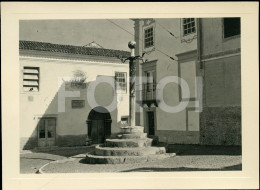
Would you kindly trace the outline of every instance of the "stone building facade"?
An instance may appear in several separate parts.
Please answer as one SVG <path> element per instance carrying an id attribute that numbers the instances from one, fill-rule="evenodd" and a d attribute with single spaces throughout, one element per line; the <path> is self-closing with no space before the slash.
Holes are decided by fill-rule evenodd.
<path id="1" fill-rule="evenodd" d="M 135 39 L 137 43 L 136 54 L 141 55 L 145 53 L 142 61 L 137 62 L 137 68 L 138 76 L 148 77 L 148 79 L 140 79 L 139 84 L 143 89 L 136 92 L 141 106 L 140 110 L 137 114 L 137 125 L 143 125 L 148 134 L 159 137 L 159 141 L 177 144 L 232 145 L 241 145 L 241 79 L 240 46 L 240 22 L 239 18 L 204 18 L 200 19 L 196 18 L 165 18 L 159 19 L 133 19 L 135 22 Z M 162 108 L 165 104 L 172 108 L 181 104 L 186 102 L 186 107 L 176 112 L 170 112 Z M 161 89 L 158 88 L 166 77 L 177 77 L 182 78 L 176 81 L 173 80 Z M 181 79 L 185 80 L 191 95 L 185 98 Z M 163 92 L 163 97 L 157 97 L 159 91 Z"/>
<path id="2" fill-rule="evenodd" d="M 141 55 L 145 53 L 143 58 L 144 62 L 139 61 L 137 65 L 138 76 L 146 77 L 149 79 L 140 79 L 139 86 L 142 82 L 142 90 L 137 91 L 137 96 L 141 101 L 141 106 L 140 110 L 137 114 L 136 118 L 137 125 L 143 125 L 147 133 L 151 136 L 157 136 L 161 142 L 184 144 L 198 144 L 200 131 L 199 126 L 199 113 L 196 109 L 195 102 L 198 101 L 196 80 L 197 72 L 196 62 L 197 56 L 197 32 L 196 19 L 192 18 L 188 18 L 187 20 L 174 18 L 169 19 L 164 18 L 162 19 L 134 19 L 135 23 L 135 39 L 137 43 L 136 54 Z M 178 77 L 184 79 L 189 87 L 190 97 L 183 96 L 179 79 L 171 78 L 169 83 L 160 89 L 159 87 L 167 77 Z M 172 108 L 177 107 L 182 101 L 187 106 L 176 112 L 164 110 L 163 105 L 167 105 Z M 163 91 L 163 96 L 159 97 L 155 94 Z"/>
<path id="3" fill-rule="evenodd" d="M 198 63 L 201 69 L 204 83 L 203 92 L 203 111 L 200 115 L 200 140 L 201 144 L 218 145 L 241 145 L 241 53 L 240 18 L 203 18 L 199 20 L 200 33 L 199 48 L 199 58 Z"/>

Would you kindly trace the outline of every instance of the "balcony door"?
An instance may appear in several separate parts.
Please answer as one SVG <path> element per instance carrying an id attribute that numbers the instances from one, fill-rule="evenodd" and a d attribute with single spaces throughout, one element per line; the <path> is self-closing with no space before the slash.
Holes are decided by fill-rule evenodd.
<path id="1" fill-rule="evenodd" d="M 145 97 L 146 100 L 151 100 L 155 99 L 155 87 L 156 89 L 155 83 L 156 85 L 155 80 L 155 71 L 153 70 L 151 71 L 146 71 L 146 78 L 145 93 L 146 96 Z"/>

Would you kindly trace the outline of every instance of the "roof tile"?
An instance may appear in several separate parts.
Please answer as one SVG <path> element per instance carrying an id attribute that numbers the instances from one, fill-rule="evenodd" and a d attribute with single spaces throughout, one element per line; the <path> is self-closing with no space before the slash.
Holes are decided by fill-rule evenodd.
<path id="1" fill-rule="evenodd" d="M 57 52 L 75 54 L 92 55 L 96 56 L 113 57 L 120 57 L 125 58 L 130 56 L 130 52 L 118 50 L 106 49 L 100 48 L 86 47 L 67 45 L 53 44 L 49 43 L 32 41 L 19 41 L 19 49 L 24 50 L 35 50 L 42 51 Z"/>

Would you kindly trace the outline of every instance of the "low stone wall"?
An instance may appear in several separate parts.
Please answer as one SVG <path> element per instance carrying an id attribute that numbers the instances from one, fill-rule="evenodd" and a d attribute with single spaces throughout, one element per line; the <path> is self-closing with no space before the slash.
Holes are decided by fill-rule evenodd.
<path id="1" fill-rule="evenodd" d="M 57 138 L 56 145 L 59 146 L 63 147 L 78 146 L 84 146 L 86 145 L 86 141 L 87 135 L 65 135 L 63 136 L 58 136 Z"/>
<path id="2" fill-rule="evenodd" d="M 156 130 L 155 134 L 159 137 L 159 142 L 166 142 L 169 144 L 199 144 L 199 131 L 182 131 L 164 130 Z"/>
<path id="3" fill-rule="evenodd" d="M 241 108 L 240 106 L 236 106 L 234 107 L 204 107 L 203 110 L 200 115 L 200 144 L 205 145 L 241 145 Z"/>

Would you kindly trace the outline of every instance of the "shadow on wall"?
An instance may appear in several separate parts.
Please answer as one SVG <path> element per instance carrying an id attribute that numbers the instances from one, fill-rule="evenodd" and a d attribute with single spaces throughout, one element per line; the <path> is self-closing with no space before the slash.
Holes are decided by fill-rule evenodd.
<path id="1" fill-rule="evenodd" d="M 60 152 L 49 147 L 76 147 L 75 153 L 78 152 L 83 153 L 82 147 L 86 147 L 86 143 L 88 128 L 87 120 L 89 114 L 92 109 L 88 103 L 87 98 L 86 90 L 91 82 L 84 83 L 86 88 L 82 89 L 75 88 L 71 88 L 71 83 L 64 82 L 65 87 L 66 91 L 80 91 L 80 97 L 65 97 L 65 112 L 58 112 L 58 90 L 53 99 L 52 99 L 44 113 L 39 116 L 35 116 L 34 118 L 36 124 L 34 129 L 30 136 L 31 137 L 20 137 L 20 150 L 31 150 L 37 152 L 46 152 L 46 150 L 51 153 L 52 152 L 55 154 L 64 154 L 64 151 Z M 100 98 L 109 99 L 107 95 L 112 95 L 112 98 L 117 98 L 113 91 L 104 91 L 102 88 L 100 92 L 97 86 L 95 93 L 96 98 L 96 93 L 100 93 L 97 96 Z M 72 100 L 84 100 L 85 104 L 83 108 L 78 108 L 72 109 Z M 117 109 L 114 111 L 112 111 L 111 116 L 112 120 L 116 119 L 118 110 Z M 20 126 L 21 130 L 27 130 L 25 126 Z M 33 102 L 36 104 L 38 102 Z M 47 149 L 44 147 L 48 147 Z"/>

